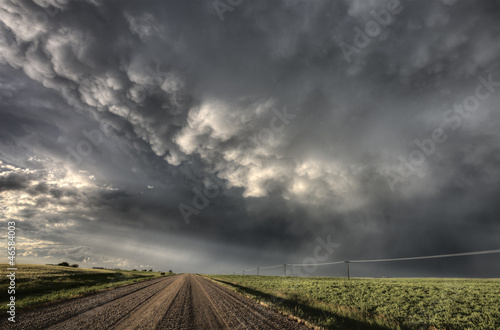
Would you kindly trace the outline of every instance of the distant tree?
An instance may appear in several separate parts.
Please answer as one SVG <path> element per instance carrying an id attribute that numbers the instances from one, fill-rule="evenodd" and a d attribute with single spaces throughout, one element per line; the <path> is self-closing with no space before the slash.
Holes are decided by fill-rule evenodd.
<path id="1" fill-rule="evenodd" d="M 154 269 L 150 269 L 149 272 L 152 272 L 153 270 Z"/>
<path id="2" fill-rule="evenodd" d="M 70 266 L 68 262 L 65 261 L 60 263 L 59 262 L 58 266 L 64 266 L 69 267 Z"/>
<path id="3" fill-rule="evenodd" d="M 148 270 L 146 269 L 141 270 L 144 272 L 145 272 Z"/>
<path id="4" fill-rule="evenodd" d="M 171 270 L 169 270 L 169 274 L 173 274 L 173 271 Z"/>
<path id="5" fill-rule="evenodd" d="M 137 269 L 132 269 L 132 271 L 137 271 Z"/>
<path id="6" fill-rule="evenodd" d="M 80 266 L 77 264 L 71 264 L 70 267 L 78 268 Z"/>

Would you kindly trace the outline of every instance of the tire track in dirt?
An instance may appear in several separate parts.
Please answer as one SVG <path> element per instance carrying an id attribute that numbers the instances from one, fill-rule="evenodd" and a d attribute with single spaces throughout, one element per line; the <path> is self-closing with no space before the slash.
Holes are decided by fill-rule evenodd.
<path id="1" fill-rule="evenodd" d="M 224 318 L 231 321 L 231 329 L 307 329 L 308 327 L 275 312 L 219 284 L 205 278 L 199 278 L 203 283 L 207 291 L 221 307 L 218 308 L 224 311 Z M 244 310 L 246 315 L 243 319 L 240 312 Z"/>
<path id="2" fill-rule="evenodd" d="M 108 329 L 123 318 L 150 299 L 155 299 L 158 294 L 166 289 L 166 287 L 182 278 L 178 276 L 168 278 L 153 285 L 137 291 L 132 294 L 119 298 L 83 313 L 48 328 L 54 330 L 81 329 Z"/>
<path id="3" fill-rule="evenodd" d="M 218 311 L 212 302 L 210 297 L 205 294 L 203 288 L 196 280 L 197 276 L 190 274 L 185 274 L 186 284 L 182 293 L 172 305 L 172 309 L 168 311 L 156 329 L 164 329 L 175 330 L 180 329 L 184 330 L 191 329 L 231 329 L 227 326 L 227 322 L 222 317 L 220 311 Z"/>
<path id="4" fill-rule="evenodd" d="M 153 297 L 149 299 L 117 323 L 113 325 L 112 329 L 154 329 L 169 309 L 174 301 L 185 286 L 186 278 L 184 277 L 178 277 L 175 281 Z"/>
<path id="5" fill-rule="evenodd" d="M 17 321 L 14 325 L 3 318 L 0 322 L 0 328 L 19 329 L 45 329 L 52 325 L 60 322 L 64 320 L 120 298 L 134 293 L 138 291 L 154 285 L 165 280 L 167 278 L 159 278 L 110 289 L 91 294 L 83 297 L 72 299 L 62 302 L 46 306 L 33 309 L 31 308 L 23 310 L 19 310 L 16 314 L 18 315 Z"/>

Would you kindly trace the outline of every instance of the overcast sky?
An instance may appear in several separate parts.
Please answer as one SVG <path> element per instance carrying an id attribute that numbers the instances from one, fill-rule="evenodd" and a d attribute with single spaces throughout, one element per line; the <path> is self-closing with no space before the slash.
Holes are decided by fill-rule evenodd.
<path id="1" fill-rule="evenodd" d="M 150 268 L 180 272 L 222 273 L 275 264 L 414 256 L 500 249 L 500 3 L 496 1 L 423 1 L 225 0 L 215 1 L 0 0 L 0 218 L 16 221 L 19 263 L 75 262 L 84 267 Z M 500 276 L 499 254 L 428 261 L 353 265 L 353 276 Z M 344 266 L 322 266 L 314 274 L 344 275 Z"/>

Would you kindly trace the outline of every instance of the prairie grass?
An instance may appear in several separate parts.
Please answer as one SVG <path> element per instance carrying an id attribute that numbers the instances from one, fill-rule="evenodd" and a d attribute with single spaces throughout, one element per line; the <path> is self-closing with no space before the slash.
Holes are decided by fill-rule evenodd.
<path id="1" fill-rule="evenodd" d="M 500 279 L 464 279 L 418 278 L 367 279 L 355 278 L 348 281 L 344 278 L 324 277 L 244 276 L 240 275 L 206 275 L 237 291 L 260 301 L 278 310 L 301 318 L 313 324 L 329 329 L 500 329 Z"/>

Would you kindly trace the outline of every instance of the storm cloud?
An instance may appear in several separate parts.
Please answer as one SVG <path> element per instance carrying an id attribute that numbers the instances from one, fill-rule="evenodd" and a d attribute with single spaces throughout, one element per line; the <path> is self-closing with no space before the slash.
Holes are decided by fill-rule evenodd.
<path id="1" fill-rule="evenodd" d="M 4 0 L 0 6 L 0 186 L 2 219 L 17 221 L 25 262 L 53 262 L 68 259 L 92 265 L 135 268 L 144 267 L 199 272 L 231 272 L 259 266 L 299 262 L 312 254 L 320 239 L 329 238 L 338 245 L 329 260 L 363 259 L 465 252 L 499 248 L 500 231 L 498 198 L 500 190 L 500 4 L 496 1 L 303 1 L 299 0 L 226 2 L 196 1 Z M 431 262 L 360 266 L 357 273 L 367 276 L 499 276 L 498 256 L 479 256 L 442 261 L 442 268 Z M 317 271 L 336 275 L 336 267 Z M 488 267 L 475 268 L 480 261 Z"/>

